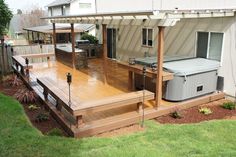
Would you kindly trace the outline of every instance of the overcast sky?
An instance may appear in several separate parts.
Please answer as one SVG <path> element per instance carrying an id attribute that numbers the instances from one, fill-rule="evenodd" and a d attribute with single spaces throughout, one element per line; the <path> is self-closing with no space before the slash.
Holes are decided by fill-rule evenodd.
<path id="1" fill-rule="evenodd" d="M 8 4 L 9 8 L 14 12 L 12 13 L 16 13 L 16 10 L 19 9 L 23 10 L 24 11 L 29 11 L 33 6 L 37 6 L 42 8 L 45 9 L 44 7 L 48 4 L 54 1 L 55 0 L 6 0 L 4 1 Z"/>

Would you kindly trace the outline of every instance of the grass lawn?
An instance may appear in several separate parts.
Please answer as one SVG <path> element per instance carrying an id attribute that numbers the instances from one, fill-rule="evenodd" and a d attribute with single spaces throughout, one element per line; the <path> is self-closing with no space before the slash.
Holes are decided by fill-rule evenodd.
<path id="1" fill-rule="evenodd" d="M 150 157 L 153 156 L 201 156 L 236 156 L 236 121 L 227 120 L 206 122 L 197 124 L 187 125 L 162 125 L 152 121 L 147 121 L 145 124 L 147 128 L 145 132 L 133 133 L 135 134 L 120 137 L 108 138 L 87 138 L 82 140 L 70 138 L 46 136 L 42 135 L 39 131 L 32 127 L 24 113 L 23 109 L 19 103 L 11 98 L 0 94 L 0 157 L 16 157 L 20 156 L 25 157 L 33 157 L 44 156 L 53 157 L 82 156 L 87 157 L 91 156 L 100 157 L 110 156 L 111 157 L 146 156 Z"/>

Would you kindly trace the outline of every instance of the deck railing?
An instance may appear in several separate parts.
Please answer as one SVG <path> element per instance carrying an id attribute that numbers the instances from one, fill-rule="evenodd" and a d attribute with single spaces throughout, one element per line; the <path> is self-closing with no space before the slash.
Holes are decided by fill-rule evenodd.
<path id="1" fill-rule="evenodd" d="M 1 75 L 7 74 L 8 73 L 12 71 L 11 64 L 12 66 L 12 56 L 17 55 L 33 54 L 46 53 L 54 53 L 54 49 L 53 45 L 49 44 L 50 45 L 46 44 L 41 45 L 39 44 L 35 44 L 33 45 L 13 45 L 15 46 L 0 45 L 0 69 Z M 44 58 L 35 58 L 30 61 L 32 63 L 38 62 L 42 62 L 46 59 Z"/>

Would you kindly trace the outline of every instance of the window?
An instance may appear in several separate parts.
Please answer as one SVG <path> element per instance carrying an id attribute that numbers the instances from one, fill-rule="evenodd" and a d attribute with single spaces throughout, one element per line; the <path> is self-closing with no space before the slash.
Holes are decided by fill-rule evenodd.
<path id="1" fill-rule="evenodd" d="M 92 6 L 92 4 L 90 3 L 79 3 L 79 7 L 83 9 L 91 8 Z"/>
<path id="2" fill-rule="evenodd" d="M 66 15 L 66 6 L 64 5 L 62 6 L 61 7 L 62 15 Z"/>
<path id="3" fill-rule="evenodd" d="M 223 43 L 223 33 L 211 32 L 198 32 L 197 35 L 197 57 L 206 58 L 219 61 L 221 60 L 222 49 Z"/>
<path id="4" fill-rule="evenodd" d="M 53 16 L 53 8 L 49 7 L 51 8 L 47 8 L 49 9 L 50 16 Z"/>
<path id="5" fill-rule="evenodd" d="M 142 45 L 145 46 L 153 46 L 153 29 L 145 28 L 143 28 L 142 31 Z"/>

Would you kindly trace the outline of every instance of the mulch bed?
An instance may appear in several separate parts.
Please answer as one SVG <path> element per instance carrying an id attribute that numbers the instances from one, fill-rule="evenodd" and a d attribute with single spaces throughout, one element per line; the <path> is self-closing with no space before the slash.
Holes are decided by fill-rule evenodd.
<path id="1" fill-rule="evenodd" d="M 234 119 L 234 118 L 236 115 L 236 110 L 230 110 L 222 108 L 221 105 L 228 100 L 218 100 L 220 101 L 216 101 L 206 104 L 205 104 L 191 108 L 180 111 L 179 111 L 182 117 L 183 118 L 178 119 L 178 118 L 176 119 L 170 116 L 171 115 L 167 115 L 160 117 L 156 118 L 155 120 L 163 124 L 179 124 L 194 123 L 198 123 L 204 121 L 214 120 L 219 119 Z M 204 114 L 199 112 L 199 108 L 202 107 L 206 107 L 210 108 L 213 113 L 208 115 L 204 115 Z"/>
<path id="2" fill-rule="evenodd" d="M 22 104 L 23 107 L 25 112 L 33 126 L 37 128 L 39 130 L 44 134 L 46 134 L 53 129 L 56 128 L 60 129 L 64 136 L 68 136 L 61 127 L 51 115 L 49 113 L 49 118 L 47 121 L 41 122 L 36 122 L 36 118 L 39 113 L 48 113 L 48 112 L 43 106 L 40 102 L 41 101 L 38 101 L 34 103 L 33 104 L 41 108 L 37 109 L 38 110 L 31 110 L 27 107 L 30 106 L 26 104 Z M 15 93 L 16 95 L 19 90 L 26 88 L 26 86 L 22 83 L 21 85 L 12 87 L 13 86 L 10 86 L 8 82 L 4 81 L 6 82 L 1 83 L 0 81 L 0 92 L 2 92 L 4 94 L 15 98 Z"/>

